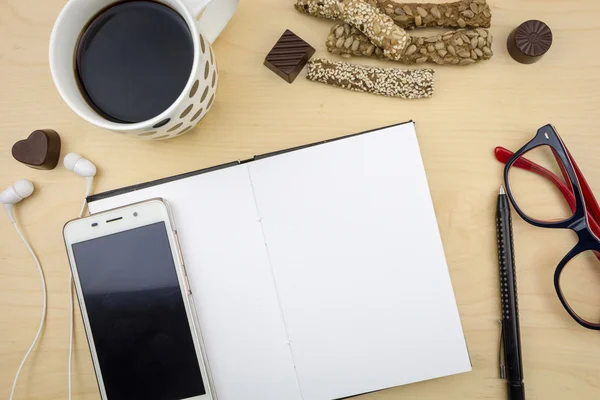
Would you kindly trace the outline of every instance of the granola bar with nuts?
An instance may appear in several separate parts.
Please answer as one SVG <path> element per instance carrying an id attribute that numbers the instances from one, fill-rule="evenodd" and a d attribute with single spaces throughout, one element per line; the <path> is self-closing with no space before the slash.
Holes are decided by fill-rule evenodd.
<path id="1" fill-rule="evenodd" d="M 343 62 L 337 62 L 324 59 L 309 60 L 307 79 L 350 90 L 406 99 L 426 98 L 432 96 L 434 89 L 434 71 L 430 69 L 420 69 L 406 70 L 391 68 L 381 68 L 351 64 Z"/>
<path id="2" fill-rule="evenodd" d="M 426 27 L 465 28 L 489 28 L 491 25 L 491 13 L 489 5 L 483 0 L 462 0 L 450 3 L 433 4 L 429 3 L 402 3 L 397 0 L 368 0 L 373 3 L 377 3 L 378 8 L 392 18 L 398 26 L 406 29 Z"/>
<path id="3" fill-rule="evenodd" d="M 404 3 L 397 0 L 364 0 L 392 18 L 397 25 L 405 29 L 428 27 L 465 28 L 489 28 L 491 24 L 491 10 L 485 0 L 463 0 L 447 3 L 432 4 L 428 3 Z M 297 0 L 295 7 L 298 11 L 321 18 L 340 19 L 338 7 L 340 0 Z"/>
<path id="4" fill-rule="evenodd" d="M 362 32 L 373 44 L 382 49 L 383 55 L 392 60 L 398 60 L 407 46 L 409 39 L 409 35 L 401 28 L 397 26 L 391 18 L 363 0 L 344 0 L 337 4 L 339 11 L 340 18 L 347 23 Z"/>
<path id="5" fill-rule="evenodd" d="M 439 64 L 446 64 L 469 65 L 477 61 L 490 59 L 493 54 L 491 47 L 493 39 L 492 34 L 481 28 L 471 30 L 459 30 L 428 37 L 410 37 L 411 41 L 398 61 L 407 64 L 418 64 L 428 62 L 433 62 Z M 382 59 L 386 59 L 381 49 L 373 45 L 369 39 L 357 29 L 346 24 L 337 24 L 332 27 L 326 42 L 327 50 L 332 53 L 347 57 L 354 56 L 368 56 Z"/>

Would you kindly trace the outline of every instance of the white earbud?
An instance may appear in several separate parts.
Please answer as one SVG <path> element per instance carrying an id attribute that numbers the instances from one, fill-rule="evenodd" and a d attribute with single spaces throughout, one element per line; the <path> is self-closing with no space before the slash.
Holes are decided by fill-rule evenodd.
<path id="1" fill-rule="evenodd" d="M 33 193 L 34 189 L 32 182 L 28 180 L 23 179 L 17 181 L 12 185 L 0 193 L 0 201 L 3 205 L 12 224 L 16 223 L 12 212 L 13 205 L 19 202 L 28 197 Z"/>
<path id="2" fill-rule="evenodd" d="M 69 170 L 74 172 L 83 177 L 94 177 L 96 173 L 96 168 L 93 163 L 76 153 L 70 153 L 65 155 L 63 163 L 65 167 Z"/>
<path id="3" fill-rule="evenodd" d="M 91 190 L 93 179 L 96 174 L 97 170 L 94 164 L 80 155 L 76 153 L 70 153 L 64 156 L 63 162 L 64 166 L 69 170 L 74 172 L 79 175 L 86 178 L 86 198 L 91 192 Z"/>

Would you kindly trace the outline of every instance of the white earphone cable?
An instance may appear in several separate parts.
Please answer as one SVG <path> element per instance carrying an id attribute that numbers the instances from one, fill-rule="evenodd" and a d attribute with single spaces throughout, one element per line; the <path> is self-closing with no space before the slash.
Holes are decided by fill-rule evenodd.
<path id="1" fill-rule="evenodd" d="M 34 339 L 20 364 L 13 382 L 9 400 L 12 400 L 20 374 L 30 354 L 36 345 L 40 337 L 44 325 L 47 309 L 47 294 L 45 277 L 39 260 L 37 256 L 29 244 L 16 223 L 12 223 L 18 234 L 26 246 L 34 260 L 38 270 L 42 284 L 43 304 L 42 314 L 40 319 L 40 323 Z"/>
<path id="2" fill-rule="evenodd" d="M 84 214 L 86 205 L 87 205 L 87 201 L 85 198 L 84 200 L 81 207 L 79 215 L 79 218 L 82 218 Z"/>
<path id="3" fill-rule="evenodd" d="M 72 398 L 72 364 L 74 341 L 74 305 L 73 284 L 74 284 L 72 272 L 69 271 L 70 275 L 69 292 L 69 299 L 70 303 L 69 308 L 69 344 L 68 367 L 68 399 L 71 400 Z M 79 218 L 82 218 L 85 212 L 87 204 L 87 198 L 91 191 L 91 182 L 87 181 L 86 184 L 86 194 L 79 214 Z"/>

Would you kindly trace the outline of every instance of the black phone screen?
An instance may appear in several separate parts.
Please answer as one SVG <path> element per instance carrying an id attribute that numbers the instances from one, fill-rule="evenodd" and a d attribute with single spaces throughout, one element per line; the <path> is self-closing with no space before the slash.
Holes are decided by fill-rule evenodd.
<path id="1" fill-rule="evenodd" d="M 206 394 L 195 349 L 164 221 L 74 244 L 72 248 L 105 390 L 109 400 L 132 399 L 178 400 Z"/>

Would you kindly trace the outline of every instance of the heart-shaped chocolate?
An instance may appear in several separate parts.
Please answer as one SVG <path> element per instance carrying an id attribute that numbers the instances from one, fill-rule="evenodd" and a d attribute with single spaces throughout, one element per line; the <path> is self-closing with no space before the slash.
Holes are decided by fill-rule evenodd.
<path id="1" fill-rule="evenodd" d="M 31 133 L 27 139 L 19 141 L 12 146 L 12 156 L 18 161 L 26 165 L 36 169 L 43 169 L 48 170 L 53 169 L 57 166 L 60 154 L 61 145 L 61 141 L 58 133 L 51 129 L 37 130 Z"/>

